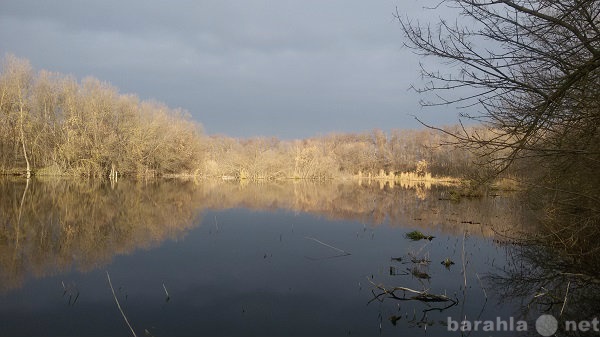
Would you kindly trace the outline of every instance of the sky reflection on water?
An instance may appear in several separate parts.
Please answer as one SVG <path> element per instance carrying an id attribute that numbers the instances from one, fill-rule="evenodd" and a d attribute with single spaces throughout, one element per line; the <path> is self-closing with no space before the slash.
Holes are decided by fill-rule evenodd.
<path id="1" fill-rule="evenodd" d="M 489 233 L 489 224 L 496 224 L 508 214 L 515 219 L 522 216 L 513 210 L 510 198 L 463 201 L 458 204 L 440 199 L 444 190 L 430 190 L 427 198 L 417 198 L 412 189 L 346 186 L 283 186 L 241 187 L 233 185 L 208 186 L 168 182 L 171 186 L 129 186 L 115 192 L 103 186 L 86 189 L 83 195 L 104 195 L 105 205 L 114 208 L 135 205 L 163 209 L 169 204 L 169 212 L 146 211 L 144 219 L 139 210 L 89 211 L 87 221 L 102 233 L 103 245 L 90 246 L 91 239 L 83 244 L 62 229 L 54 230 L 53 242 L 34 249 L 31 234 L 40 228 L 28 230 L 26 226 L 42 226 L 20 222 L 20 246 L 14 245 L 14 218 L 8 217 L 4 229 L 2 277 L 16 282 L 0 294 L 1 325 L 7 336 L 76 336 L 125 335 L 129 332 L 115 304 L 104 272 L 109 271 L 119 301 L 137 334 L 159 336 L 221 335 L 452 335 L 444 325 L 448 318 L 494 319 L 498 316 L 508 317 L 519 312 L 515 303 L 499 304 L 497 295 L 486 283 L 484 275 L 505 268 L 509 246 L 497 243 Z M 443 311 L 426 309 L 443 308 L 447 304 L 374 298 L 378 290 L 368 281 L 388 287 L 401 286 L 448 296 L 459 303 Z M 44 226 L 64 226 L 65 203 L 55 204 L 42 200 L 53 189 L 38 182 L 29 192 L 28 202 L 53 206 L 21 217 L 25 219 L 54 219 Z M 434 240 L 409 241 L 404 235 L 415 228 L 434 236 Z M 13 206 L 19 206 L 24 186 L 4 183 L 4 191 L 15 190 Z M 128 225 L 127 231 L 113 228 L 114 223 L 125 224 L 124 217 L 145 222 Z M 64 194 L 70 191 L 79 195 L 68 200 L 88 200 L 80 196 L 81 188 L 56 187 Z M 65 256 L 65 246 L 75 247 L 67 264 L 54 260 Z M 410 258 L 429 259 L 430 265 L 416 265 Z M 274 189 L 287 198 L 267 198 Z M 456 263 L 448 268 L 440 263 L 447 257 Z M 339 209 L 326 211 L 326 202 L 335 203 Z M 42 262 L 32 261 L 41 253 L 50 257 Z M 463 275 L 463 240 L 467 287 Z M 90 256 L 102 257 L 96 265 L 90 262 Z M 6 207 L 3 215 L 17 214 Z M 159 226 L 164 222 L 169 223 L 169 231 Z M 372 205 L 364 205 L 363 199 L 372 201 Z M 226 201 L 227 194 L 236 200 Z M 466 220 L 480 224 L 460 223 Z M 11 271 L 21 274 L 10 276 Z"/>

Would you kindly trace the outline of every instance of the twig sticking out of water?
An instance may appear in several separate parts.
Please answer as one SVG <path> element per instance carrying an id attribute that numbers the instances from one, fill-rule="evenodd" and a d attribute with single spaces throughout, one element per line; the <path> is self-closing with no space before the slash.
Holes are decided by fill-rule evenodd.
<path id="1" fill-rule="evenodd" d="M 465 241 L 467 233 L 466 229 L 464 232 L 462 244 L 462 252 L 461 257 L 462 261 L 463 271 L 464 284 L 465 290 L 467 287 L 467 275 L 466 266 L 465 245 Z"/>
<path id="2" fill-rule="evenodd" d="M 563 303 L 560 313 L 559 317 L 562 316 L 564 308 L 565 308 L 567 302 L 567 298 L 570 286 L 570 282 L 569 280 L 567 287 L 564 300 Z"/>
<path id="3" fill-rule="evenodd" d="M 119 302 L 117 298 L 111 281 L 110 276 L 108 271 L 106 271 L 108 281 L 114 298 L 118 308 L 122 315 L 126 323 L 130 329 L 134 337 L 138 337 L 137 336 L 134 330 L 128 320 L 124 312 L 121 307 Z"/>
<path id="4" fill-rule="evenodd" d="M 424 257 L 420 258 L 416 255 L 418 255 L 420 251 L 418 252 L 414 254 L 412 253 L 408 253 L 411 262 L 416 265 L 421 265 L 425 266 L 429 265 L 431 261 L 428 256 L 428 252 Z"/>
<path id="5" fill-rule="evenodd" d="M 488 298 L 487 295 L 486 291 L 480 278 L 478 274 L 479 273 L 475 273 L 476 276 L 479 281 L 485 297 L 486 301 L 487 301 Z"/>
<path id="6" fill-rule="evenodd" d="M 166 295 L 166 300 L 164 301 L 168 302 L 170 299 L 170 297 L 165 285 L 163 284 L 165 283 L 162 284 Z"/>
<path id="7" fill-rule="evenodd" d="M 64 298 L 67 294 L 69 295 L 68 302 L 67 302 L 69 306 L 74 306 L 76 303 L 80 294 L 76 284 L 72 283 L 67 286 L 65 285 L 64 281 L 61 281 L 63 289 L 64 289 L 63 296 Z"/>
<path id="8" fill-rule="evenodd" d="M 342 253 L 346 255 L 351 255 L 350 253 L 338 248 L 325 243 L 315 238 L 311 237 L 307 237 L 305 236 L 306 239 L 312 240 L 320 244 L 333 249 Z"/>

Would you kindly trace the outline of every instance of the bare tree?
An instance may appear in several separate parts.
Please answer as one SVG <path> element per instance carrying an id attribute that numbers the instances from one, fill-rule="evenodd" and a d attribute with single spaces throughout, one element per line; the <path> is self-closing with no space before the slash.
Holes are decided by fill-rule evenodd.
<path id="1" fill-rule="evenodd" d="M 435 25 L 421 23 L 396 13 L 407 40 L 407 45 L 420 54 L 436 57 L 448 62 L 452 71 L 448 73 L 422 68 L 422 74 L 427 82 L 426 86 L 417 89 L 420 93 L 435 91 L 439 100 L 422 102 L 426 105 L 461 103 L 463 107 L 479 105 L 481 114 L 465 116 L 482 121 L 495 130 L 495 136 L 484 138 L 475 134 L 461 133 L 457 135 L 464 144 L 478 148 L 485 146 L 491 153 L 504 151 L 505 155 L 498 157 L 500 169 L 507 167 L 517 158 L 534 155 L 545 156 L 568 153 L 598 156 L 582 144 L 574 148 L 564 148 L 549 139 L 556 137 L 563 138 L 576 134 L 589 138 L 595 136 L 599 118 L 598 100 L 600 57 L 600 2 L 592 0 L 444 0 L 434 8 L 449 7 L 457 10 L 462 19 L 455 22 L 442 19 Z M 467 94 L 454 98 L 442 97 L 440 91 L 468 88 Z"/>
<path id="2" fill-rule="evenodd" d="M 545 207 L 563 229 L 568 223 L 574 230 L 561 236 L 570 235 L 569 246 L 576 247 L 582 235 L 590 235 L 600 229 L 600 179 L 598 175 L 600 168 L 600 2 L 596 0 L 442 0 L 430 10 L 455 10 L 461 18 L 453 22 L 442 18 L 435 24 L 419 22 L 403 15 L 398 10 L 396 14 L 407 40 L 406 45 L 420 54 L 434 57 L 446 61 L 448 73 L 422 66 L 422 74 L 426 84 L 416 90 L 421 93 L 434 93 L 436 98 L 422 103 L 426 105 L 453 104 L 478 110 L 477 114 L 464 114 L 468 118 L 483 122 L 488 128 L 486 134 L 464 130 L 452 134 L 458 144 L 477 151 L 498 173 L 523 163 L 538 190 L 547 190 Z M 452 92 L 456 97 L 444 96 L 444 92 Z"/>
<path id="3" fill-rule="evenodd" d="M 29 159 L 26 142 L 26 134 L 25 130 L 29 115 L 28 97 L 33 78 L 32 69 L 28 61 L 20 59 L 10 54 L 5 56 L 3 67 L 3 71 L 1 80 L 2 84 L 2 97 L 0 100 L 0 108 L 6 111 L 6 118 L 16 120 L 16 125 L 19 141 L 21 145 L 26 166 L 26 175 L 28 179 L 31 175 L 31 165 Z"/>

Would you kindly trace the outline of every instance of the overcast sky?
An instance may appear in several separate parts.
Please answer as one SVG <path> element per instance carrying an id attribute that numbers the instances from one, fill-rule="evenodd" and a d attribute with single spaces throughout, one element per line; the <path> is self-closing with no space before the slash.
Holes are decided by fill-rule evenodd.
<path id="1" fill-rule="evenodd" d="M 393 15 L 397 6 L 402 16 L 425 17 L 432 14 L 424 10 L 422 0 L 385 0 L 369 1 L 339 0 L 204 1 L 196 0 L 185 1 L 65 0 L 56 1 L 0 0 L 0 54 L 10 53 L 29 59 L 35 69 L 45 69 L 73 75 L 79 79 L 92 76 L 111 83 L 123 93 L 134 93 L 143 99 L 154 99 L 189 111 L 193 118 L 203 124 L 207 133 L 246 137 L 260 135 L 287 138 L 300 138 L 336 132 L 354 132 L 375 129 L 416 128 L 420 125 L 409 115 L 413 114 L 435 124 L 455 124 L 458 112 L 451 108 L 420 108 L 418 95 L 409 90 L 410 85 L 419 83 L 419 57 L 402 47 L 403 39 L 399 25 Z"/>

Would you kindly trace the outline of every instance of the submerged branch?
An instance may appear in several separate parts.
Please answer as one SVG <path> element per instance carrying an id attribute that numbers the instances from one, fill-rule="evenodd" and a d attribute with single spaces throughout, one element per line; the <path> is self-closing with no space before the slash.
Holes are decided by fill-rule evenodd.
<path id="1" fill-rule="evenodd" d="M 352 255 L 350 253 L 338 248 L 325 243 L 315 238 L 311 237 L 306 237 L 305 235 L 305 239 L 313 240 L 314 241 L 320 244 L 335 250 L 340 252 L 344 254 L 342 256 L 348 255 Z"/>
<path id="2" fill-rule="evenodd" d="M 119 302 L 117 298 L 111 281 L 110 276 L 108 271 L 106 271 L 108 281 L 114 298 L 118 308 L 123 317 L 131 332 L 134 337 L 138 337 L 137 336 L 134 330 L 128 320 L 124 312 L 121 307 Z"/>
<path id="3" fill-rule="evenodd" d="M 370 283 L 374 286 L 382 291 L 382 293 L 376 295 L 371 301 L 379 298 L 384 295 L 388 295 L 388 297 L 399 300 L 415 300 L 423 302 L 448 302 L 453 306 L 459 303 L 458 301 L 449 297 L 445 295 L 438 294 L 434 294 L 430 293 L 426 290 L 421 291 L 405 287 L 400 286 L 391 288 L 387 288 L 381 284 L 375 284 L 371 279 L 367 278 Z M 396 295 L 395 291 L 400 291 L 404 292 L 402 297 Z M 414 294 L 413 296 L 407 297 L 406 292 Z M 444 308 L 440 308 L 441 311 L 449 307 Z"/>

